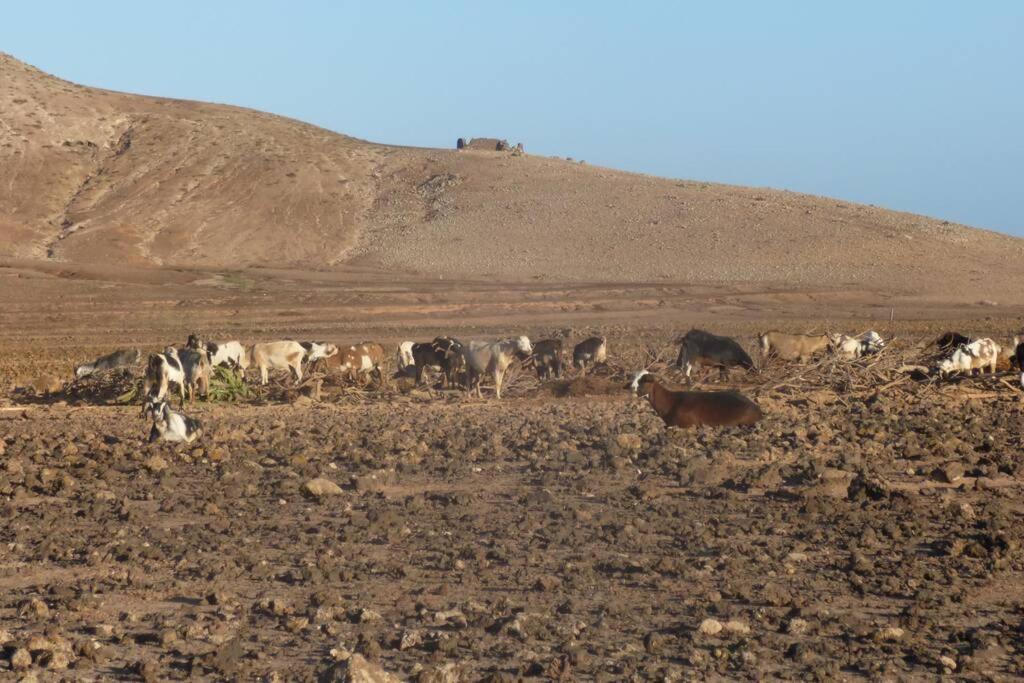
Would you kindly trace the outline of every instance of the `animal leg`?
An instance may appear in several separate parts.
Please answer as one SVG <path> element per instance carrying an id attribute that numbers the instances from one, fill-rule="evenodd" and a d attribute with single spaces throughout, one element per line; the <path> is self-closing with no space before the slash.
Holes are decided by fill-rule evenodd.
<path id="1" fill-rule="evenodd" d="M 261 385 L 268 385 L 268 368 L 265 366 L 260 366 Z"/>
<path id="2" fill-rule="evenodd" d="M 494 374 L 494 378 L 496 390 L 496 398 L 499 399 L 501 398 L 501 388 L 503 380 L 504 371 L 500 370 L 496 370 Z"/>

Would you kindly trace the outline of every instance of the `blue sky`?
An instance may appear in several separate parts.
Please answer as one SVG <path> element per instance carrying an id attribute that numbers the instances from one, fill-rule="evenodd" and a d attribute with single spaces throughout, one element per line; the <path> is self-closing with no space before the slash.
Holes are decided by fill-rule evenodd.
<path id="1" fill-rule="evenodd" d="M 380 142 L 449 147 L 458 136 L 497 136 L 524 143 L 528 152 L 572 157 L 589 163 L 666 176 L 789 189 L 911 211 L 1024 236 L 1024 75 L 1024 2 L 917 1 L 840 3 L 781 1 L 773 2 L 438 2 L 26 2 L 5 6 L 0 32 L 0 49 L 68 80 L 118 90 L 238 104 L 302 119 L 337 131 Z"/>

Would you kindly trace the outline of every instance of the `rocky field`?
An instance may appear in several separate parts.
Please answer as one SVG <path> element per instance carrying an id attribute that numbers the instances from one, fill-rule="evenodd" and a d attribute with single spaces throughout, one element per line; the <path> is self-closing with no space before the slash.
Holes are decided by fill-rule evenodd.
<path id="1" fill-rule="evenodd" d="M 942 384 L 908 379 L 873 383 L 870 362 L 849 369 L 826 363 L 803 369 L 778 366 L 742 384 L 769 416 L 753 429 L 666 430 L 648 406 L 620 388 L 626 375 L 617 366 L 587 378 L 542 386 L 520 374 L 502 402 L 392 386 L 384 394 L 328 386 L 323 399 L 196 405 L 208 434 L 191 448 L 149 443 L 138 406 L 94 405 L 80 396 L 67 401 L 11 402 L 0 412 L 0 587 L 0 668 L 40 680 L 359 680 L 359 672 L 424 681 L 932 678 L 943 673 L 983 680 L 1024 676 L 1021 393 L 1007 376 Z M 632 360 L 651 353 L 637 338 Z"/>

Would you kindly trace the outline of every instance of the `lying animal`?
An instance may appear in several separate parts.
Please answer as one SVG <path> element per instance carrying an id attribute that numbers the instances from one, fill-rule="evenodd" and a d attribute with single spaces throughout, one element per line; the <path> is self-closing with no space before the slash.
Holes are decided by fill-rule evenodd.
<path id="1" fill-rule="evenodd" d="M 720 426 L 753 425 L 764 417 L 758 405 L 749 399 L 735 392 L 709 392 L 675 391 L 668 389 L 658 382 L 654 375 L 645 370 L 639 372 L 628 387 L 637 395 L 646 397 L 654 409 L 663 420 L 667 426 L 688 427 L 701 425 Z"/>
<path id="2" fill-rule="evenodd" d="M 976 368 L 983 373 L 985 368 L 989 368 L 991 373 L 995 373 L 1001 348 L 998 344 L 987 337 L 961 346 L 954 352 L 950 358 L 942 360 L 937 367 L 941 376 L 948 376 L 953 373 L 965 372 L 971 374 Z"/>
<path id="3" fill-rule="evenodd" d="M 542 380 L 552 377 L 560 378 L 563 370 L 563 343 L 561 339 L 544 339 L 532 344 L 533 351 L 531 356 L 538 378 Z"/>
<path id="4" fill-rule="evenodd" d="M 771 353 L 783 360 L 793 360 L 803 362 L 810 359 L 813 355 L 827 350 L 831 342 L 828 334 L 817 335 L 791 334 L 775 331 L 761 333 L 758 338 L 761 347 L 762 357 L 766 359 Z"/>
<path id="5" fill-rule="evenodd" d="M 754 364 L 750 357 L 736 341 L 728 337 L 714 335 L 700 329 L 692 329 L 679 339 L 680 347 L 677 363 L 678 367 L 685 368 L 686 376 L 690 378 L 692 369 L 699 365 L 718 367 L 723 378 L 727 378 L 729 368 L 738 366 L 748 370 L 754 370 Z"/>
<path id="6" fill-rule="evenodd" d="M 192 443 L 202 435 L 202 426 L 199 421 L 172 410 L 165 400 L 151 399 L 145 406 L 143 410 L 144 415 L 148 414 L 152 416 L 153 422 L 148 441 L 151 443 L 160 439 L 171 442 L 177 442 Z"/>
<path id="7" fill-rule="evenodd" d="M 98 372 L 125 366 L 135 365 L 139 360 L 141 356 L 141 352 L 137 349 L 128 349 L 126 350 L 118 350 L 104 356 L 99 357 L 90 363 L 80 365 L 75 368 L 75 375 L 78 380 Z"/>
<path id="8" fill-rule="evenodd" d="M 296 384 L 302 381 L 302 362 L 306 354 L 304 347 L 296 341 L 275 341 L 254 344 L 250 349 L 249 356 L 251 364 L 259 369 L 262 385 L 266 385 L 269 380 L 269 369 L 289 369 L 293 375 Z"/>
<path id="9" fill-rule="evenodd" d="M 579 343 L 574 347 L 573 354 L 573 366 L 583 371 L 590 365 L 606 362 L 607 356 L 607 345 L 605 337 L 591 337 Z"/>
<path id="10" fill-rule="evenodd" d="M 528 337 L 522 336 L 491 342 L 471 341 L 463 350 L 467 371 L 467 385 L 470 392 L 475 390 L 478 397 L 482 398 L 481 379 L 484 373 L 490 373 L 495 381 L 496 397 L 500 400 L 503 379 L 508 367 L 516 357 L 524 360 L 532 354 L 532 345 Z"/>

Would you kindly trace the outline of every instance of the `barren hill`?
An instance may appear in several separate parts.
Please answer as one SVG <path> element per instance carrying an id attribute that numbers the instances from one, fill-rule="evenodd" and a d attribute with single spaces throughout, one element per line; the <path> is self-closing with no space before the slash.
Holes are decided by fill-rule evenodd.
<path id="1" fill-rule="evenodd" d="M 448 277 L 483 277 L 511 281 L 542 279 L 555 281 L 739 283 L 824 288 L 844 287 L 965 300 L 1018 300 L 1023 289 L 1023 240 L 933 219 L 796 193 L 655 178 L 551 158 L 503 153 L 393 147 L 365 142 L 281 117 L 234 107 L 124 94 L 76 85 L 46 74 L 11 57 L 0 54 L 0 257 L 98 265 L 189 266 L 217 269 L 259 266 L 327 269 L 349 263 Z"/>

